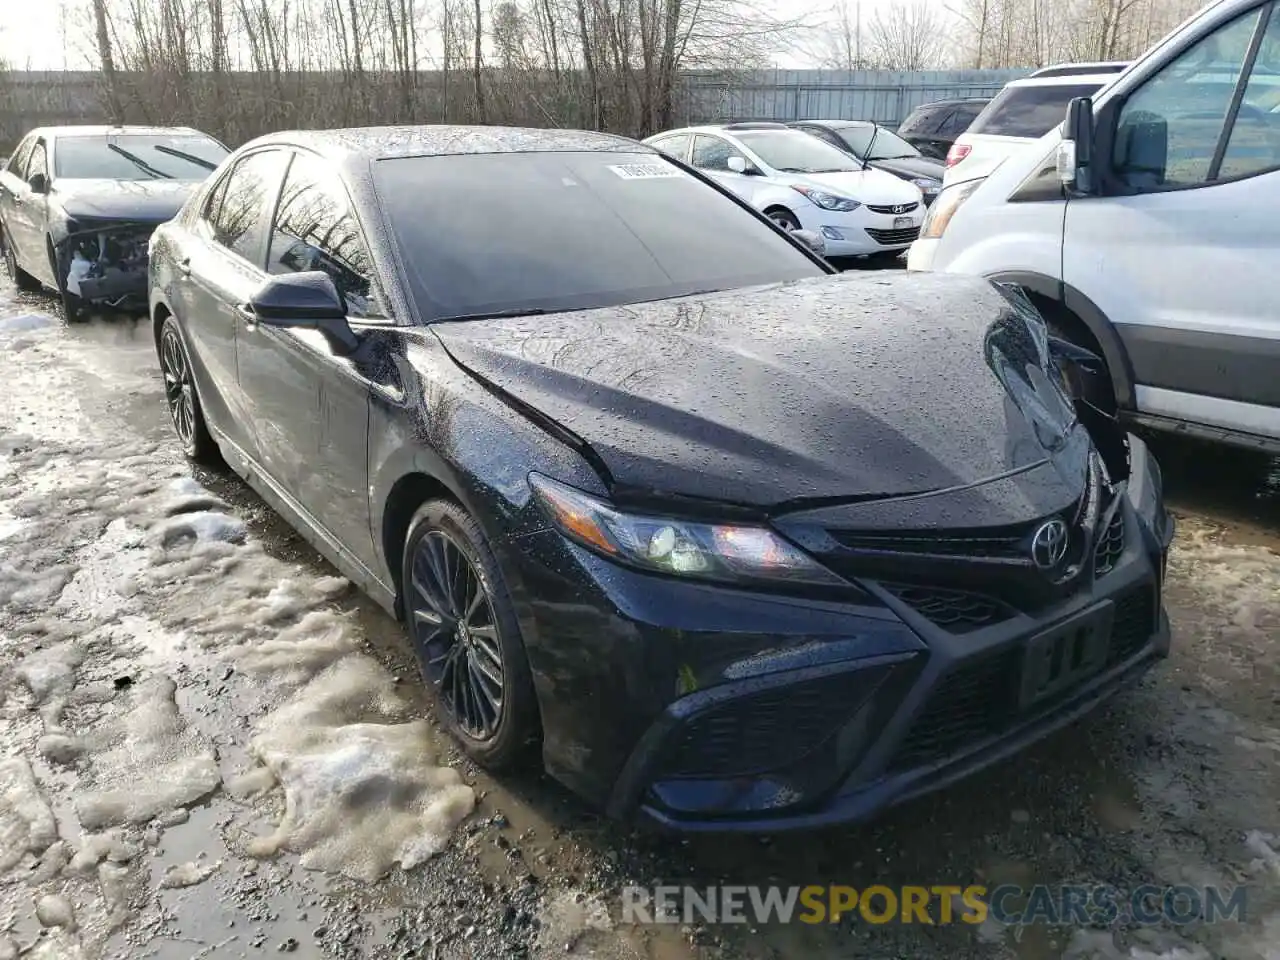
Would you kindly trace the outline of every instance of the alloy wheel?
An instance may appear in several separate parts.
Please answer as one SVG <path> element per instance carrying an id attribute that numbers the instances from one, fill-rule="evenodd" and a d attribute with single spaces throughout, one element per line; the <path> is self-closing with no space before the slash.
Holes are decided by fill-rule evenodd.
<path id="1" fill-rule="evenodd" d="M 420 649 L 428 680 L 435 686 L 439 700 L 463 733 L 477 741 L 490 740 L 497 732 L 502 719 L 505 700 L 505 672 L 493 606 L 483 579 L 469 558 L 448 534 L 432 529 L 418 542 L 412 557 L 409 609 L 413 637 Z"/>
<path id="2" fill-rule="evenodd" d="M 768 215 L 771 220 L 785 231 L 789 232 L 793 232 L 799 227 L 788 214 L 777 212 L 779 213 L 771 213 Z"/>
<path id="3" fill-rule="evenodd" d="M 195 442 L 195 412 L 194 393 L 189 366 L 183 346 L 176 331 L 170 328 L 165 330 L 162 339 L 161 354 L 166 400 L 176 432 L 185 446 L 190 448 Z"/>

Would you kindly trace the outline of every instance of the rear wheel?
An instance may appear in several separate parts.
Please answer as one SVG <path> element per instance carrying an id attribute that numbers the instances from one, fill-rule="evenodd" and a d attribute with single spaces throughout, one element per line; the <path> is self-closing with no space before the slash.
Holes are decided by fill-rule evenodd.
<path id="1" fill-rule="evenodd" d="M 402 586 L 405 620 L 423 673 L 435 694 L 438 715 L 472 758 L 489 769 L 507 768 L 526 757 L 539 732 L 537 706 L 518 623 L 497 562 L 477 521 L 456 504 L 445 499 L 424 503 L 411 520 L 402 562 Z"/>
<path id="2" fill-rule="evenodd" d="M 199 462 L 210 462 L 217 458 L 217 446 L 208 430 L 196 390 L 188 353 L 176 320 L 170 315 L 164 320 L 158 346 L 167 408 L 185 455 L 190 459 Z"/>
<path id="3" fill-rule="evenodd" d="M 38 279 L 20 268 L 17 259 L 16 250 L 6 228 L 0 225 L 0 246 L 3 250 L 3 256 L 6 273 L 10 280 L 22 292 L 36 292 L 40 290 L 42 285 Z"/>

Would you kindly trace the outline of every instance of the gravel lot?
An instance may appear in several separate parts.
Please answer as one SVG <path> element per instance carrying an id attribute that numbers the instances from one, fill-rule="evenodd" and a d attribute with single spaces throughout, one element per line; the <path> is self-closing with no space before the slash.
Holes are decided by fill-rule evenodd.
<path id="1" fill-rule="evenodd" d="M 1137 690 L 1028 755 L 864 827 L 797 837 L 684 839 L 646 835 L 603 821 L 535 771 L 497 783 L 472 768 L 436 730 L 401 629 L 354 592 L 232 474 L 189 469 L 172 438 L 147 325 L 118 317 L 68 329 L 50 298 L 0 290 L 0 923 L 0 956 L 215 958 L 291 953 L 305 957 L 854 958 L 1280 959 L 1280 551 L 1280 464 L 1215 448 L 1156 441 L 1179 522 L 1167 602 L 1175 630 L 1174 654 Z M 1249 884 L 1247 922 L 1143 930 L 900 925 L 628 926 L 619 920 L 620 887 L 661 882 L 705 884 L 963 884 L 976 883 Z"/>

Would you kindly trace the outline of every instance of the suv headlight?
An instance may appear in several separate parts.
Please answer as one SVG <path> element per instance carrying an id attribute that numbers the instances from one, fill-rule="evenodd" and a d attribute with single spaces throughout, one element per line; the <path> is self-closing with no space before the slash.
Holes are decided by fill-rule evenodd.
<path id="1" fill-rule="evenodd" d="M 848 212 L 857 209 L 861 204 L 856 200 L 833 194 L 814 188 L 802 185 L 793 185 L 793 189 L 800 193 L 820 208 L 833 211 Z"/>
<path id="2" fill-rule="evenodd" d="M 920 235 L 924 239 L 938 239 L 943 235 L 951 219 L 960 207 L 984 181 L 980 178 L 947 187 L 940 192 L 926 214 Z"/>
<path id="3" fill-rule="evenodd" d="M 747 524 L 704 524 L 681 519 L 623 513 L 597 498 L 534 472 L 528 478 L 539 506 L 562 534 L 580 545 L 617 562 L 642 569 L 676 576 L 725 581 L 750 581 L 769 580 L 838 586 L 846 583 L 767 527 Z"/>

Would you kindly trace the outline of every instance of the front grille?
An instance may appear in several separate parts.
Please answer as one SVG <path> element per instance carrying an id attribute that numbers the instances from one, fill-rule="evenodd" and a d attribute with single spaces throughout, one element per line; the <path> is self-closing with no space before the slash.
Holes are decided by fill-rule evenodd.
<path id="1" fill-rule="evenodd" d="M 973 559 L 987 559 L 991 558 L 1025 560 L 1028 552 L 1023 544 L 1029 528 L 1015 527 L 996 532 L 968 535 L 908 532 L 885 535 L 855 533 L 837 529 L 828 532 L 841 545 L 855 550 L 901 554 L 922 554 Z"/>
<path id="2" fill-rule="evenodd" d="M 867 233 L 878 243 L 885 245 L 903 244 L 913 242 L 919 234 L 919 225 L 907 228 L 899 229 L 885 229 L 865 228 Z"/>
<path id="3" fill-rule="evenodd" d="M 897 584 L 882 584 L 886 590 L 910 606 L 931 622 L 953 633 L 965 633 L 1005 621 L 1014 615 L 1013 611 L 995 599 L 973 592 L 940 588 Z"/>
<path id="4" fill-rule="evenodd" d="M 1095 576 L 1101 577 L 1112 571 L 1123 553 L 1125 545 L 1125 523 L 1123 510 L 1117 510 L 1107 527 L 1100 535 L 1094 551 L 1095 561 Z"/>
<path id="5" fill-rule="evenodd" d="M 1116 600 L 1112 631 L 1112 638 L 1108 654 L 1108 664 L 1113 665 L 1126 659 L 1138 652 L 1150 639 L 1156 628 L 1155 591 L 1150 585 L 1145 585 Z"/>
<path id="6" fill-rule="evenodd" d="M 1017 697 L 1023 649 L 1016 645 L 977 661 L 963 664 L 939 683 L 921 714 L 913 724 L 890 765 L 892 770 L 901 770 L 938 761 L 974 742 L 999 733 L 1017 719 Z M 1150 639 L 1155 627 L 1155 591 L 1152 585 L 1146 584 L 1116 599 L 1107 662 L 1108 667 L 1116 665 L 1137 653 Z M 1063 692 L 1070 697 L 1074 688 Z"/>
<path id="7" fill-rule="evenodd" d="M 690 718 L 663 756 L 659 778 L 699 777 L 712 779 L 747 776 L 788 766 L 834 735 L 859 707 L 866 689 L 858 678 L 843 675 L 815 679 L 725 701 Z"/>
<path id="8" fill-rule="evenodd" d="M 890 215 L 899 215 L 909 213 L 917 209 L 919 202 L 913 202 L 908 204 L 892 205 L 867 205 L 866 209 L 874 213 Z"/>

